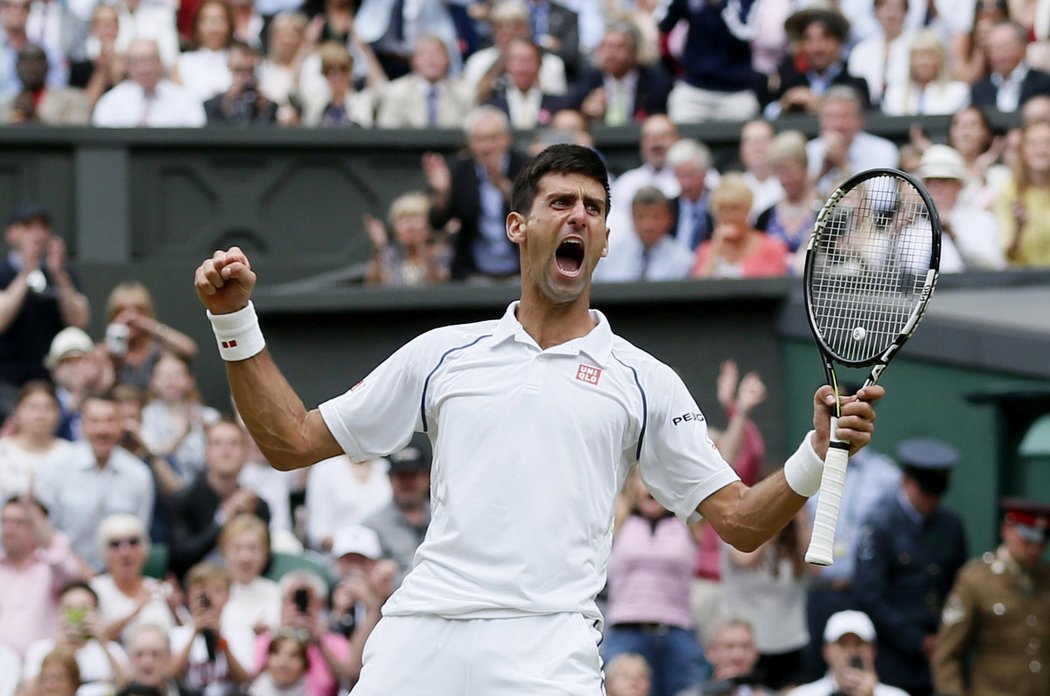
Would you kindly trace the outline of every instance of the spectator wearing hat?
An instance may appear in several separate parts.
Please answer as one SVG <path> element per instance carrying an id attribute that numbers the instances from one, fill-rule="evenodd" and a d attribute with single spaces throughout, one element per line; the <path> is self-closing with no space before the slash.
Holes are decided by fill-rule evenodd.
<path id="1" fill-rule="evenodd" d="M 0 261 L 0 412 L 8 413 L 13 392 L 30 379 L 47 379 L 49 375 L 43 363 L 53 338 L 66 326 L 86 327 L 90 318 L 89 300 L 80 292 L 78 278 L 67 262 L 65 245 L 62 239 L 52 235 L 52 219 L 49 210 L 38 205 L 30 204 L 15 209 L 6 219 L 5 240 L 9 249 L 7 256 Z M 4 399 L 4 386 L 8 393 Z"/>
<path id="2" fill-rule="evenodd" d="M 940 630 L 932 663 L 935 693 L 945 696 L 1044 696 L 1050 692 L 1050 568 L 1044 559 L 1050 525 L 1050 505 L 1019 499 L 1007 499 L 1001 504 L 1005 514 L 1001 527 L 1002 546 L 967 563 L 959 573 L 942 613 Z"/>
<path id="3" fill-rule="evenodd" d="M 923 154 L 917 174 L 923 181 L 939 213 L 942 229 L 940 269 L 942 273 L 962 272 L 968 270 L 1002 270 L 1006 264 L 1000 244 L 999 224 L 994 214 L 979 207 L 959 203 L 960 194 L 969 178 L 962 155 L 951 146 L 936 144 L 930 146 Z"/>
<path id="4" fill-rule="evenodd" d="M 70 440 L 81 439 L 80 418 L 81 404 L 88 393 L 95 390 L 102 391 L 107 384 L 102 368 L 106 366 L 94 359 L 93 353 L 95 346 L 88 334 L 78 327 L 70 326 L 59 332 L 53 339 L 44 363 L 51 375 L 60 409 L 60 421 L 56 432 L 60 437 Z"/>
<path id="5" fill-rule="evenodd" d="M 929 660 L 936 642 L 941 610 L 957 573 L 967 559 L 967 541 L 961 517 L 940 504 L 949 484 L 950 472 L 959 462 L 959 453 L 946 442 L 930 438 L 912 438 L 901 442 L 897 451 L 902 476 L 899 490 L 873 510 L 862 527 L 857 552 L 855 576 L 859 606 L 871 616 L 878 629 L 878 673 L 885 682 L 903 689 L 913 696 L 929 696 L 933 688 Z"/>
<path id="6" fill-rule="evenodd" d="M 842 85 L 850 87 L 857 92 L 861 110 L 867 110 L 871 106 L 867 80 L 848 74 L 844 57 L 844 48 L 849 35 L 849 21 L 827 2 L 815 2 L 789 16 L 785 26 L 790 40 L 797 48 L 797 53 L 789 55 L 782 61 L 771 93 L 765 99 L 764 115 L 771 121 L 784 113 L 818 113 L 825 95 L 831 87 Z"/>
<path id="7" fill-rule="evenodd" d="M 375 532 L 380 550 L 379 557 L 393 559 L 398 567 L 393 586 L 398 587 L 404 577 L 412 567 L 416 550 L 423 540 L 430 522 L 431 514 L 429 497 L 430 481 L 431 449 L 429 439 L 425 434 L 417 433 L 407 446 L 390 457 L 388 471 L 392 492 L 391 502 L 365 520 L 364 525 Z"/>
<path id="8" fill-rule="evenodd" d="M 1003 112 L 1012 112 L 1020 108 L 1032 97 L 1038 94 L 1050 93 L 1050 74 L 1031 68 L 1025 59 L 1028 42 L 1028 31 L 1018 22 L 1004 21 L 992 27 L 988 36 L 988 59 L 990 67 L 989 75 L 974 83 L 971 90 L 971 101 L 974 105 L 997 109 Z"/>
<path id="9" fill-rule="evenodd" d="M 844 610 L 831 616 L 824 631 L 823 655 L 828 667 L 828 673 L 820 680 L 800 686 L 788 692 L 788 696 L 907 696 L 906 691 L 881 683 L 875 670 L 876 634 L 875 627 L 867 614 L 854 610 Z"/>

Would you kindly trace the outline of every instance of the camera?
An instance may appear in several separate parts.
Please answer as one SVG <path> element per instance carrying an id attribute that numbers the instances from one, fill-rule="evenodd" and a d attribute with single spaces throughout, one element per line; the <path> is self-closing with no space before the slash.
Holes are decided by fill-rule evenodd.
<path id="1" fill-rule="evenodd" d="M 129 330 L 126 324 L 112 323 L 107 326 L 105 334 L 105 345 L 108 352 L 112 355 L 120 357 L 126 355 L 128 350 L 128 344 Z"/>

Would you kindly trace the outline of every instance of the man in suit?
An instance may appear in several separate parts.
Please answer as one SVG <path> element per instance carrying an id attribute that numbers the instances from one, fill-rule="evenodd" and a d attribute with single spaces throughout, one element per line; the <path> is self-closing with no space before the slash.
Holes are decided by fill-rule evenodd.
<path id="1" fill-rule="evenodd" d="M 1006 21 L 992 27 L 988 37 L 988 55 L 990 67 L 990 75 L 978 81 L 971 87 L 971 102 L 976 106 L 993 107 L 1003 112 L 1014 112 L 1035 95 L 1050 94 L 1050 74 L 1029 67 L 1025 59 L 1027 43 L 1027 30 L 1019 23 Z"/>
<path id="2" fill-rule="evenodd" d="M 461 280 L 474 277 L 489 278 L 504 278 L 516 276 L 520 271 L 518 249 L 506 236 L 504 226 L 509 210 L 511 182 L 526 163 L 525 156 L 513 150 L 511 133 L 507 115 L 492 105 L 477 108 L 467 116 L 465 126 L 468 153 L 453 160 L 450 166 L 439 154 L 429 153 L 424 155 L 422 164 L 431 199 L 430 222 L 435 229 L 442 229 L 451 219 L 457 219 L 461 225 L 454 243 L 454 252 L 451 264 L 451 278 Z"/>
<path id="3" fill-rule="evenodd" d="M 50 125 L 87 125 L 90 113 L 89 101 L 82 90 L 67 88 L 54 88 L 46 86 L 49 69 L 48 56 L 41 47 L 31 43 L 26 45 L 18 52 L 15 67 L 22 89 L 14 96 L 0 101 L 0 123 L 38 123 Z"/>
<path id="4" fill-rule="evenodd" d="M 412 72 L 383 86 L 378 97 L 376 125 L 382 128 L 460 127 L 473 105 L 472 95 L 463 83 L 449 77 L 449 55 L 446 46 L 438 37 L 428 35 L 418 38 L 412 56 Z"/>
<path id="5" fill-rule="evenodd" d="M 542 92 L 539 79 L 542 51 L 538 45 L 529 40 L 516 38 L 512 40 L 507 50 L 506 71 L 501 85 L 487 103 L 495 106 L 507 114 L 512 127 L 516 129 L 530 129 L 540 126 L 546 126 L 559 106 L 562 98 Z"/>
<path id="6" fill-rule="evenodd" d="M 899 152 L 895 144 L 888 140 L 864 131 L 863 101 L 861 96 L 849 86 L 837 85 L 830 88 L 821 101 L 819 115 L 819 136 L 807 144 L 809 174 L 816 183 L 819 193 L 826 195 L 851 175 L 867 169 L 881 167 L 896 167 L 899 161 Z"/>
<path id="7" fill-rule="evenodd" d="M 672 233 L 678 246 L 694 253 L 700 243 L 707 240 L 713 231 L 713 223 L 709 205 L 710 193 L 706 184 L 711 166 L 711 155 L 709 149 L 698 141 L 691 139 L 682 139 L 672 145 L 667 154 L 667 161 L 678 181 L 681 193 L 672 202 L 673 223 Z"/>
<path id="8" fill-rule="evenodd" d="M 659 64 L 645 66 L 638 64 L 638 48 L 640 37 L 635 27 L 625 21 L 608 26 L 598 48 L 598 66 L 583 73 L 576 88 L 567 95 L 563 107 L 579 110 L 590 119 L 612 126 L 644 122 L 650 115 L 666 113 L 668 95 L 672 83 Z"/>
<path id="9" fill-rule="evenodd" d="M 454 74 L 458 74 L 461 66 L 461 57 L 458 50 L 456 27 L 445 0 L 420 0 L 413 2 L 402 0 L 362 0 L 354 18 L 354 27 L 360 39 L 371 45 L 389 79 L 396 79 L 405 75 L 412 69 L 411 60 L 419 40 L 426 35 L 436 37 L 443 43 Z M 406 12 L 406 8 L 414 4 L 416 10 Z"/>
<path id="10" fill-rule="evenodd" d="M 672 203 L 656 186 L 645 186 L 636 193 L 631 203 L 632 217 L 632 228 L 623 243 L 611 248 L 607 257 L 597 268 L 594 275 L 595 282 L 626 282 L 680 280 L 688 278 L 693 265 L 694 256 L 692 252 L 676 244 L 671 232 L 673 228 Z"/>
<path id="11" fill-rule="evenodd" d="M 788 17 L 785 27 L 791 42 L 798 47 L 797 55 L 787 55 L 779 67 L 777 76 L 767 88 L 767 101 L 763 114 L 772 121 L 784 113 L 818 113 L 826 91 L 835 86 L 847 86 L 857 91 L 863 111 L 871 107 L 868 86 L 865 79 L 848 74 L 843 56 L 843 48 L 849 36 L 849 22 L 835 9 L 822 3 L 814 3 Z"/>
<path id="12" fill-rule="evenodd" d="M 577 13 L 562 4 L 548 0 L 529 0 L 528 6 L 533 40 L 544 50 L 558 56 L 564 63 L 567 75 L 570 80 L 575 79 L 580 64 L 579 36 L 579 22 Z"/>

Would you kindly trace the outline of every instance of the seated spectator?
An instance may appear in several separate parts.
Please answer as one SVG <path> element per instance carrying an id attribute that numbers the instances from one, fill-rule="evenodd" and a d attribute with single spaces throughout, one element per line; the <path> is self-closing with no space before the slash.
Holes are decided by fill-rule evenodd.
<path id="1" fill-rule="evenodd" d="M 619 230 L 619 234 L 630 236 L 630 240 L 621 240 L 595 270 L 594 277 L 595 282 L 623 282 L 679 280 L 688 278 L 694 261 L 694 253 L 677 243 L 672 234 L 674 220 L 671 201 L 656 187 L 648 186 L 641 189 L 636 193 L 632 203 L 632 225 L 630 230 Z"/>
<path id="2" fill-rule="evenodd" d="M 0 645 L 13 649 L 19 656 L 23 655 L 31 643 L 53 635 L 58 625 L 58 591 L 64 585 L 83 576 L 81 564 L 71 551 L 66 537 L 52 528 L 43 509 L 34 501 L 25 497 L 5 499 L 0 516 L 0 587 L 5 588 L 0 594 Z"/>
<path id="3" fill-rule="evenodd" d="M 472 111 L 463 123 L 467 138 L 467 153 L 459 156 L 450 164 L 440 155 L 428 153 L 423 156 L 423 170 L 431 195 L 430 222 L 435 229 L 441 229 L 453 219 L 459 220 L 460 228 L 456 237 L 451 267 L 451 279 L 485 278 L 494 279 L 516 277 L 520 270 L 518 248 L 506 237 L 505 220 L 509 213 L 511 181 L 526 165 L 526 158 L 515 150 L 507 117 L 502 111 L 490 106 L 482 106 Z"/>
<path id="4" fill-rule="evenodd" d="M 748 278 L 786 275 L 788 251 L 783 241 L 766 235 L 752 227 L 747 218 L 753 199 L 750 188 L 739 174 L 731 174 L 724 177 L 711 196 L 711 212 L 713 220 L 713 233 L 711 239 L 701 244 L 697 251 L 693 274 L 696 278 Z"/>
<path id="5" fill-rule="evenodd" d="M 425 35 L 417 39 L 411 62 L 412 70 L 406 75 L 386 84 L 378 92 L 375 125 L 382 128 L 420 128 L 429 127 L 452 128 L 459 127 L 467 117 L 474 103 L 474 98 L 466 84 L 450 75 L 450 61 L 447 46 L 437 36 Z"/>
<path id="6" fill-rule="evenodd" d="M 374 95 L 369 91 L 358 92 L 354 89 L 352 76 L 354 61 L 344 45 L 326 41 L 319 49 L 320 69 L 325 79 L 326 90 L 313 92 L 306 102 L 302 125 L 331 127 L 340 126 L 369 127 L 373 125 Z"/>
<path id="7" fill-rule="evenodd" d="M 410 5 L 400 3 L 395 6 L 390 0 L 361 0 L 353 21 L 357 33 L 363 43 L 371 46 L 383 71 L 391 79 L 397 79 L 405 75 L 410 69 L 409 57 L 413 55 L 423 37 L 429 34 L 442 42 L 451 65 L 451 74 L 459 74 L 461 67 L 461 58 L 458 48 L 457 30 L 451 15 L 449 4 L 443 0 L 420 0 Z"/>
<path id="8" fill-rule="evenodd" d="M 992 27 L 1009 19 L 1009 12 L 1006 0 L 976 0 L 973 19 L 969 31 L 956 33 L 951 39 L 951 74 L 953 79 L 972 84 L 988 76 L 990 70 L 988 54 L 988 41 Z"/>
<path id="9" fill-rule="evenodd" d="M 150 522 L 154 501 L 154 489 L 148 466 L 118 445 L 124 431 L 118 407 L 111 394 L 92 394 L 87 397 L 82 406 L 82 427 L 86 442 L 77 442 L 69 458 L 41 469 L 34 482 L 34 494 L 50 512 L 54 525 L 68 536 L 74 551 L 97 571 L 103 569 L 103 560 L 97 545 L 96 530 L 105 518 L 115 513 L 128 513 L 137 517 L 145 527 Z"/>
<path id="10" fill-rule="evenodd" d="M 107 637 L 104 624 L 98 612 L 98 597 L 88 584 L 79 581 L 67 584 L 59 591 L 59 626 L 52 638 L 41 639 L 30 645 L 26 652 L 23 667 L 23 681 L 29 683 L 41 676 L 45 657 L 56 650 L 73 654 L 80 673 L 81 687 L 76 692 L 82 696 L 103 696 L 113 691 L 115 685 L 123 681 L 127 666 L 127 657 L 121 645 Z"/>
<path id="11" fill-rule="evenodd" d="M 562 107 L 578 110 L 591 121 L 611 126 L 643 122 L 649 115 L 666 113 L 668 96 L 672 82 L 660 64 L 644 65 L 639 62 L 640 37 L 636 27 L 628 22 L 618 22 L 607 26 L 596 54 L 596 65 L 583 71 L 580 79 L 565 97 Z"/>
<path id="12" fill-rule="evenodd" d="M 711 639 L 705 644 L 705 654 L 713 670 L 711 678 L 706 684 L 677 696 L 772 696 L 772 692 L 760 685 L 762 677 L 756 670 L 759 656 L 754 643 L 754 630 L 749 622 L 739 617 L 729 617 L 721 620 L 713 627 Z"/>
<path id="13" fill-rule="evenodd" d="M 116 8 L 112 5 L 97 4 L 92 14 L 90 24 L 90 34 L 87 41 L 85 59 L 71 64 L 69 86 L 83 89 L 87 98 L 89 114 L 93 111 L 98 99 L 106 92 L 126 78 L 127 68 L 124 52 L 119 46 L 120 19 Z M 156 5 L 147 3 L 151 8 Z"/>
<path id="14" fill-rule="evenodd" d="M 351 525 L 359 524 L 389 503 L 392 497 L 391 485 L 387 473 L 389 465 L 387 459 L 353 462 L 345 454 L 316 463 L 308 472 L 306 485 L 307 539 L 310 546 L 326 554 L 332 551 L 334 538 L 338 530 Z"/>
<path id="15" fill-rule="evenodd" d="M 849 35 L 849 21 L 828 3 L 815 2 L 789 16 L 786 26 L 790 39 L 797 47 L 798 55 L 788 55 L 778 69 L 777 89 L 768 96 L 764 112 L 765 117 L 772 120 L 783 114 L 792 113 L 815 114 L 821 111 L 825 94 L 835 86 L 849 87 L 854 91 L 861 111 L 871 108 L 867 80 L 849 74 L 843 61 L 843 50 Z"/>
<path id="16" fill-rule="evenodd" d="M 90 584 L 98 599 L 98 605 L 104 632 L 108 640 L 126 641 L 136 626 L 145 623 L 152 623 L 169 630 L 177 624 L 176 614 L 179 598 L 177 588 L 168 583 L 144 575 L 143 571 L 149 555 L 150 545 L 145 526 L 134 515 L 118 514 L 105 518 L 98 530 L 98 542 L 105 560 L 105 572 L 92 578 Z"/>
<path id="17" fill-rule="evenodd" d="M 1001 245 L 1009 265 L 1015 267 L 1050 267 L 1050 157 L 1050 121 L 1037 121 L 1023 127 L 1021 133 L 1020 157 L 1012 179 L 1001 186 L 996 202 L 996 212 L 1002 236 Z"/>
<path id="18" fill-rule="evenodd" d="M 559 57 L 565 65 L 567 78 L 571 81 L 576 78 L 581 60 L 579 17 L 572 7 L 571 2 L 547 0 L 529 0 L 528 5 L 530 17 L 532 39 L 545 51 Z"/>
<path id="19" fill-rule="evenodd" d="M 254 51 L 261 51 L 263 47 L 262 36 L 265 21 L 263 17 L 257 10 L 254 0 L 230 0 L 229 4 L 233 15 L 233 41 L 239 41 L 251 46 Z"/>
<path id="20" fill-rule="evenodd" d="M 15 67 L 21 86 L 21 92 L 0 101 L 0 124 L 10 124 L 15 125 L 36 123 L 45 125 L 64 126 L 86 125 L 89 120 L 90 110 L 87 96 L 82 90 L 65 87 L 50 87 L 46 81 L 49 70 L 48 57 L 43 49 L 32 43 L 26 45 L 18 52 Z"/>
<path id="21" fill-rule="evenodd" d="M 248 44 L 234 39 L 227 51 L 227 66 L 231 76 L 231 83 L 227 90 L 204 102 L 205 111 L 209 125 L 272 125 L 276 123 L 277 105 L 269 100 L 259 89 L 256 71 L 259 58 L 254 48 Z"/>
<path id="22" fill-rule="evenodd" d="M 954 148 L 963 158 L 968 176 L 960 196 L 960 203 L 991 210 L 994 200 L 999 185 L 1013 177 L 1010 169 L 999 161 L 1006 143 L 1005 138 L 996 135 L 987 113 L 982 108 L 971 105 L 952 115 L 948 135 L 948 145 Z M 917 138 L 912 139 L 923 151 L 933 144 L 920 131 L 916 131 Z"/>
<path id="23" fill-rule="evenodd" d="M 968 105 L 970 99 L 968 83 L 949 80 L 943 44 L 940 36 L 932 30 L 925 30 L 918 33 L 911 42 L 908 75 L 906 79 L 888 84 L 882 104 L 882 111 L 889 115 L 942 115 L 955 114 Z"/>
<path id="24" fill-rule="evenodd" d="M 1033 95 L 1050 93 L 1050 74 L 1031 68 L 1026 61 L 1025 52 L 1028 40 L 1028 32 L 1017 22 L 1005 21 L 991 27 L 988 38 L 989 75 L 973 83 L 971 91 L 971 101 L 975 106 L 991 107 L 1003 112 L 1014 112 L 1023 106 Z"/>
<path id="25" fill-rule="evenodd" d="M 788 696 L 834 696 L 838 694 L 871 694 L 875 696 L 906 696 L 906 692 L 880 682 L 874 669 L 876 632 L 870 618 L 862 612 L 851 610 L 836 612 L 828 620 L 824 633 L 823 656 L 830 670 L 824 678 L 795 688 L 788 692 Z"/>
<path id="26" fill-rule="evenodd" d="M 113 384 L 114 372 L 101 346 L 96 346 L 85 332 L 76 327 L 67 327 L 58 333 L 53 340 L 44 363 L 50 372 L 60 409 L 60 420 L 57 433 L 62 438 L 75 441 L 84 438 L 80 426 L 82 405 L 88 394 L 105 391 Z"/>
<path id="27" fill-rule="evenodd" d="M 135 39 L 148 39 L 156 42 L 165 69 L 173 68 L 179 55 L 179 38 L 172 4 L 151 2 L 147 0 L 117 0 L 111 5 L 118 15 L 119 32 L 115 46 L 116 53 L 124 53 Z M 89 37 L 87 48 L 88 55 L 91 56 L 93 43 Z"/>
<path id="28" fill-rule="evenodd" d="M 253 514 L 268 523 L 269 517 L 268 506 L 251 491 L 240 486 L 238 478 L 246 458 L 245 432 L 232 421 L 220 420 L 207 429 L 205 447 L 205 468 L 184 488 L 171 498 L 169 508 L 170 558 L 173 572 L 180 577 L 191 567 L 216 552 L 222 526 L 239 514 Z"/>
<path id="29" fill-rule="evenodd" d="M 35 473 L 39 470 L 70 455 L 71 446 L 69 442 L 56 436 L 60 415 L 60 408 L 53 386 L 42 380 L 33 380 L 25 384 L 19 392 L 12 417 L 13 431 L 10 435 L 0 438 L 0 501 L 29 493 Z"/>
<path id="30" fill-rule="evenodd" d="M 296 125 L 299 120 L 298 110 L 292 100 L 297 100 L 299 73 L 311 47 L 305 40 L 305 33 L 307 22 L 305 15 L 295 12 L 282 12 L 272 18 L 268 28 L 267 52 L 259 68 L 259 88 L 266 97 L 278 106 L 277 119 L 281 125 Z"/>
<path id="31" fill-rule="evenodd" d="M 507 48 L 506 71 L 500 83 L 486 103 L 495 106 L 507 114 L 513 129 L 526 130 L 546 125 L 561 102 L 561 97 L 543 93 L 539 83 L 539 74 L 542 52 L 538 45 L 526 39 L 514 39 Z"/>
<path id="32" fill-rule="evenodd" d="M 836 86 L 829 89 L 821 101 L 819 119 L 819 136 L 807 144 L 810 176 L 817 182 L 818 195 L 825 196 L 850 176 L 862 170 L 881 167 L 894 167 L 898 164 L 899 156 L 897 148 L 892 142 L 864 131 L 863 99 L 849 86 Z"/>
<path id="33" fill-rule="evenodd" d="M 649 696 L 651 692 L 651 670 L 644 658 L 639 655 L 631 653 L 622 653 L 604 667 L 606 696 Z"/>
<path id="34" fill-rule="evenodd" d="M 25 692 L 30 696 L 74 696 L 79 693 L 82 683 L 76 656 L 67 650 L 57 649 L 44 656 L 40 664 L 39 676 L 26 687 Z"/>
<path id="35" fill-rule="evenodd" d="M 53 65 L 56 69 L 48 71 L 48 87 L 59 88 L 66 86 L 69 75 L 65 68 L 67 60 L 64 52 L 47 42 L 40 43 L 39 31 L 33 32 L 32 42 L 28 30 L 28 22 L 32 4 L 31 0 L 6 0 L 0 7 L 0 84 L 0 97 L 12 97 L 22 89 L 15 68 L 15 63 L 19 51 L 34 41 L 43 48 L 47 56 L 49 65 Z M 61 22 L 56 13 L 56 25 Z M 39 30 L 39 23 L 35 28 Z"/>
<path id="36" fill-rule="evenodd" d="M 270 536 L 266 523 L 252 514 L 238 514 L 225 524 L 219 537 L 219 548 L 231 580 L 229 599 L 222 613 L 222 625 L 224 632 L 251 632 L 258 633 L 266 629 L 274 629 L 279 625 L 281 600 L 280 589 L 276 582 L 261 576 L 270 559 Z"/>
<path id="37" fill-rule="evenodd" d="M 744 168 L 743 177 L 751 188 L 754 198 L 752 209 L 748 215 L 753 222 L 758 215 L 782 199 L 784 195 L 782 185 L 774 173 L 769 158 L 770 147 L 775 135 L 772 123 L 760 118 L 748 122 L 743 125 L 740 132 L 739 157 Z"/>
<path id="38" fill-rule="evenodd" d="M 373 248 L 373 254 L 365 279 L 365 284 L 401 287 L 443 282 L 448 280 L 447 258 L 442 258 L 443 245 L 438 245 L 429 221 L 429 200 L 423 192 L 412 192 L 400 196 L 391 203 L 389 214 L 389 224 L 394 234 L 395 243 L 391 243 L 386 226 L 383 222 L 369 215 L 365 216 L 364 223 Z"/>
<path id="39" fill-rule="evenodd" d="M 251 679 L 251 644 L 253 640 L 251 633 L 226 632 L 221 625 L 221 616 L 229 595 L 230 578 L 222 568 L 210 563 L 200 563 L 190 569 L 185 578 L 185 589 L 190 622 L 171 631 L 171 647 L 174 654 L 173 671 L 182 688 L 196 690 L 217 696 L 235 696 Z"/>
<path id="40" fill-rule="evenodd" d="M 847 69 L 850 75 L 866 80 L 872 107 L 877 107 L 881 105 L 885 91 L 892 86 L 904 86 L 908 81 L 909 48 L 915 33 L 904 28 L 905 17 L 908 10 L 909 0 L 874 0 L 874 11 L 878 29 L 874 33 L 858 42 L 850 51 L 847 63 Z"/>
<path id="41" fill-rule="evenodd" d="M 655 185 L 670 198 L 678 196 L 680 192 L 680 185 L 673 168 L 668 161 L 668 154 L 671 147 L 680 138 L 677 126 L 664 114 L 656 114 L 645 119 L 641 126 L 639 146 L 640 165 L 624 172 L 610 182 L 611 192 L 611 203 L 606 227 L 613 230 L 626 229 L 630 221 L 630 203 L 639 189 L 647 185 Z M 615 246 L 618 240 L 615 234 L 610 237 L 611 248 Z"/>
<path id="42" fill-rule="evenodd" d="M 269 644 L 265 662 L 262 671 L 247 690 L 248 696 L 311 696 L 306 686 L 306 676 L 308 665 L 307 655 L 309 644 L 301 638 L 298 632 L 284 631 L 276 634 Z"/>
<path id="43" fill-rule="evenodd" d="M 789 252 L 788 271 L 799 276 L 804 265 L 805 247 L 813 228 L 816 215 L 822 204 L 808 175 L 808 160 L 805 137 L 799 131 L 786 131 L 775 136 L 770 148 L 769 163 L 784 192 L 784 198 L 758 215 L 755 227 L 769 235 L 784 242 Z"/>
<path id="44" fill-rule="evenodd" d="M 710 207 L 710 191 L 708 187 L 713 169 L 710 150 L 700 142 L 692 139 L 683 139 L 673 144 L 667 152 L 667 160 L 680 193 L 673 201 L 673 232 L 676 243 L 682 248 L 694 253 L 702 242 L 710 238 L 713 228 Z"/>
<path id="45" fill-rule="evenodd" d="M 180 54 L 172 71 L 172 79 L 181 84 L 200 104 L 228 89 L 232 81 L 232 76 L 228 68 L 228 49 L 233 39 L 233 17 L 231 7 L 223 0 L 205 0 L 196 10 L 192 40 L 195 49 Z"/>
<path id="46" fill-rule="evenodd" d="M 204 125 L 206 118 L 202 103 L 191 92 L 164 77 L 164 71 L 156 43 L 150 40 L 136 39 L 127 49 L 128 78 L 102 96 L 96 105 L 92 118 L 92 125 L 106 127 L 196 127 Z"/>
<path id="47" fill-rule="evenodd" d="M 139 694 L 147 694 L 163 696 L 192 696 L 189 692 L 181 690 L 170 673 L 172 655 L 170 645 L 169 630 L 162 626 L 150 623 L 143 623 L 132 629 L 125 642 L 129 662 L 128 683 L 117 696 L 131 696 Z"/>

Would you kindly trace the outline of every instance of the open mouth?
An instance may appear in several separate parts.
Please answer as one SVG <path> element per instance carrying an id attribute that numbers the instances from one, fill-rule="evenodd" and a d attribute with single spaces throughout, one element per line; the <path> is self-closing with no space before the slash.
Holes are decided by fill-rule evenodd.
<path id="1" fill-rule="evenodd" d="M 556 264 L 560 271 L 568 275 L 575 275 L 579 273 L 583 265 L 584 255 L 584 246 L 581 240 L 574 238 L 570 238 L 562 241 L 556 249 L 555 260 Z"/>

